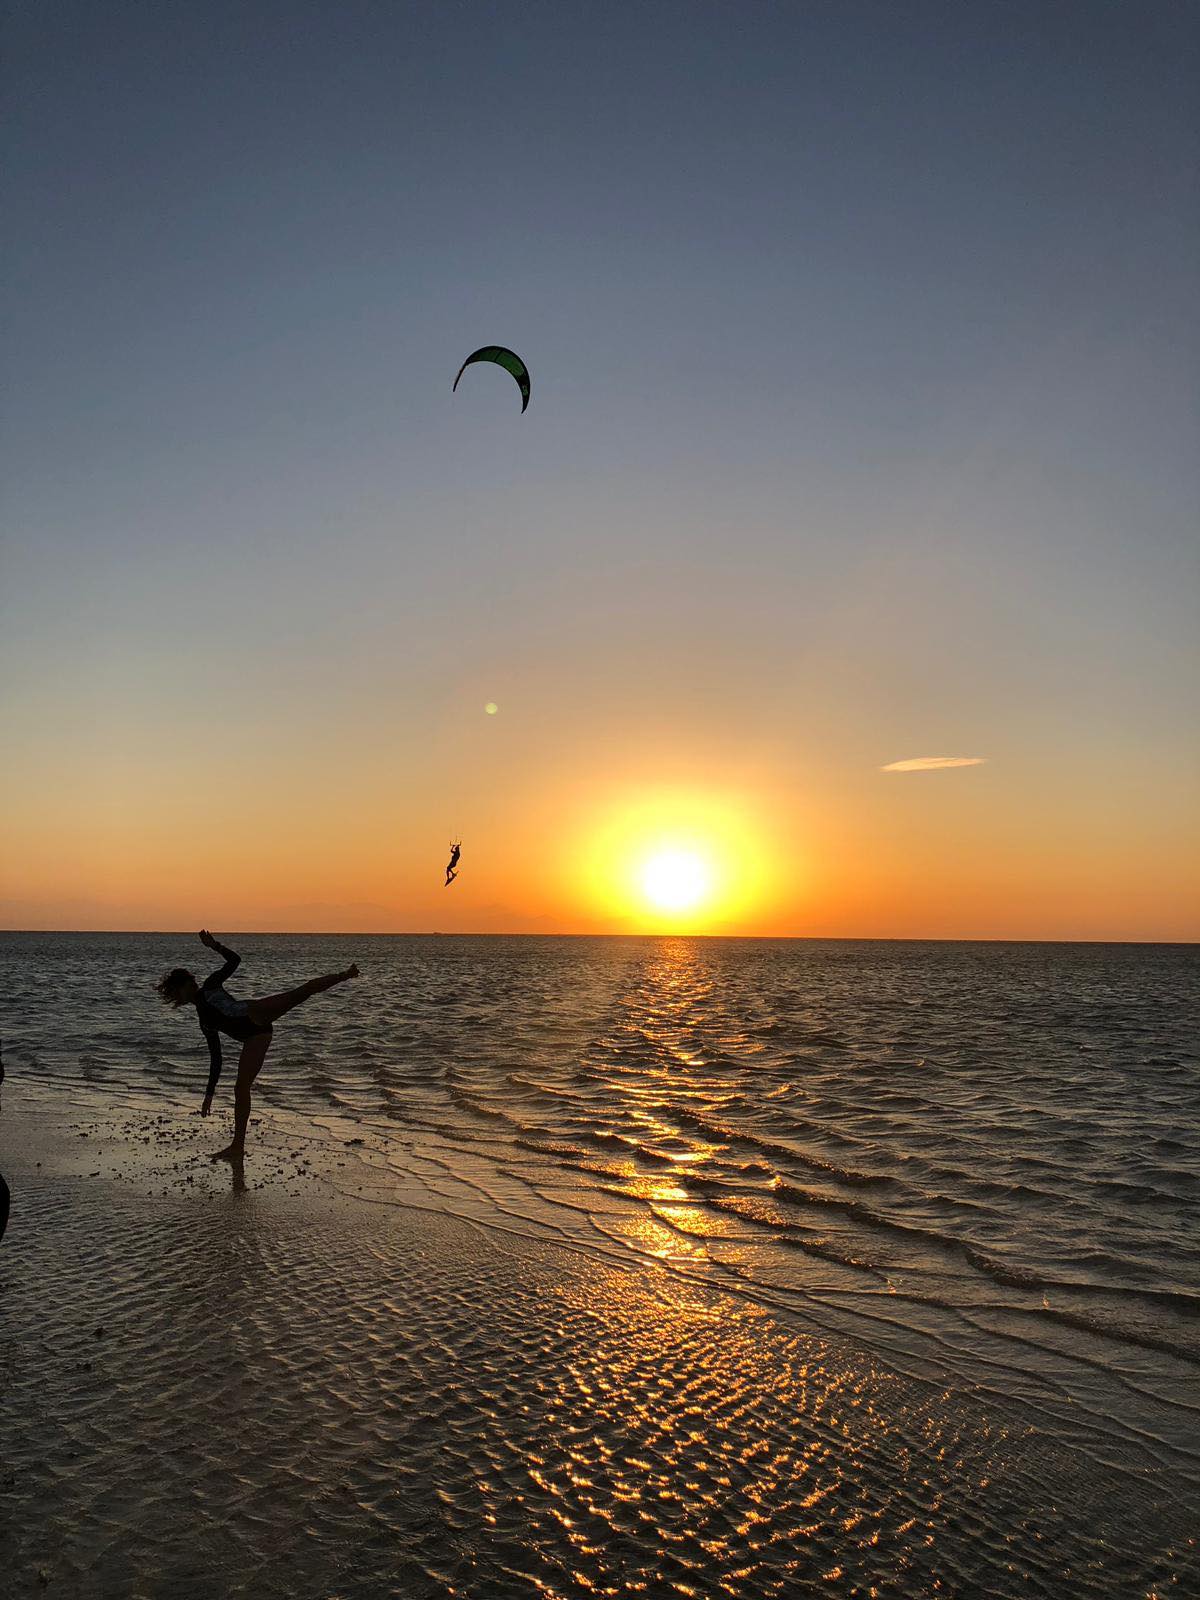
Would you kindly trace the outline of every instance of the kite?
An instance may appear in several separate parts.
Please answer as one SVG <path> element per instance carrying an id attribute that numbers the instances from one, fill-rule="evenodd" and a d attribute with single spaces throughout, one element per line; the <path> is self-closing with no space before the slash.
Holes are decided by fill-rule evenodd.
<path id="1" fill-rule="evenodd" d="M 522 394 L 522 414 L 528 406 L 531 389 L 531 379 L 527 368 L 522 360 L 512 351 L 504 347 L 486 346 L 479 349 L 469 356 L 459 370 L 452 387 L 454 393 L 463 373 L 470 364 L 483 361 L 492 362 L 502 367 L 514 377 Z"/>

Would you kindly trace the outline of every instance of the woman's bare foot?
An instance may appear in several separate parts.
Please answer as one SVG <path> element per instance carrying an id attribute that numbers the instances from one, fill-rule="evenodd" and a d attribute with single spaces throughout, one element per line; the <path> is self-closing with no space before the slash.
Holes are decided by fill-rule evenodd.
<path id="1" fill-rule="evenodd" d="M 240 1163 L 243 1158 L 244 1152 L 231 1144 L 231 1145 L 210 1155 L 210 1160 L 214 1161 L 223 1160 L 233 1163 Z"/>

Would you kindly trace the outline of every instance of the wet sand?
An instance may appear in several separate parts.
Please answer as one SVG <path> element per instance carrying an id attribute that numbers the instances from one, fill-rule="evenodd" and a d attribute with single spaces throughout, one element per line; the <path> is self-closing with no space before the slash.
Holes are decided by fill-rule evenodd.
<path id="1" fill-rule="evenodd" d="M 896 1374 L 853 1343 L 819 1337 L 745 1298 L 704 1289 L 650 1263 L 634 1267 L 475 1225 L 409 1204 L 379 1206 L 337 1192 L 353 1174 L 353 1149 L 305 1139 L 303 1125 L 277 1113 L 256 1129 L 243 1192 L 204 1155 L 222 1141 L 223 1122 L 129 1108 L 108 1115 L 7 1083 L 0 1125 L 0 1161 L 13 1189 L 13 1217 L 0 1251 L 2 1420 L 0 1558 L 16 1593 L 97 1596 L 480 1596 L 1106 1595 L 1197 1592 L 1190 1508 L 1160 1495 L 1152 1471 L 1136 1484 L 1040 1435 L 1028 1418 Z"/>

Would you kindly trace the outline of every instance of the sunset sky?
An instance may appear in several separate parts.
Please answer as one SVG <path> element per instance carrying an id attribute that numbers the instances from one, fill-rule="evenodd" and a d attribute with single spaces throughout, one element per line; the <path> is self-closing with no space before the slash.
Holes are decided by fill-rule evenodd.
<path id="1" fill-rule="evenodd" d="M 0 925 L 19 928 L 641 931 L 885 936 L 1180 939 L 1200 937 L 1197 341 L 1200 12 L 1191 4 L 595 3 L 137 5 L 10 6 L 6 30 L 6 366 L 0 590 Z M 449 392 L 463 357 L 493 341 L 519 350 L 533 373 L 528 413 L 507 373 L 477 365 Z M 464 840 L 460 879 L 441 887 L 450 837 Z"/>

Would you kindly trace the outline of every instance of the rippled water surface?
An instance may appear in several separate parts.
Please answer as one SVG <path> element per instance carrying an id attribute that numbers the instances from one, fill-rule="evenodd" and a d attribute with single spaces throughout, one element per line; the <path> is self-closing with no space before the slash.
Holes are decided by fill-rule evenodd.
<path id="1" fill-rule="evenodd" d="M 346 1185 L 384 1202 L 421 1192 L 440 1209 L 508 1232 L 571 1245 L 610 1265 L 648 1259 L 823 1334 L 849 1335 L 908 1380 L 934 1382 L 1033 1419 L 1056 1443 L 1122 1475 L 1165 1471 L 1180 1494 L 1195 1493 L 1200 1452 L 1200 1133 L 1200 960 L 1194 947 L 667 940 L 249 936 L 230 939 L 245 959 L 231 991 L 267 994 L 358 959 L 359 983 L 316 998 L 281 1022 L 260 1081 L 260 1110 L 280 1105 L 307 1118 L 316 1137 L 347 1147 Z M 8 1070 L 130 1103 L 192 1108 L 202 1093 L 208 1060 L 192 1013 L 165 1012 L 150 987 L 162 968 L 184 962 L 206 971 L 207 953 L 183 936 L 0 935 L 2 1030 Z"/>

